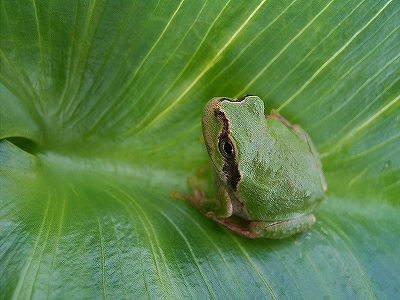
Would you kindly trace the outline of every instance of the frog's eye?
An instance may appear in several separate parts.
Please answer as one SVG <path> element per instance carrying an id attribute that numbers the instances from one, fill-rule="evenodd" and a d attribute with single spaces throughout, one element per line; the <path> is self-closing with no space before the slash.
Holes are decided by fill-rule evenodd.
<path id="1" fill-rule="evenodd" d="M 234 148 L 232 143 L 230 139 L 227 137 L 222 137 L 219 141 L 219 150 L 222 155 L 226 158 L 233 158 L 235 154 Z"/>

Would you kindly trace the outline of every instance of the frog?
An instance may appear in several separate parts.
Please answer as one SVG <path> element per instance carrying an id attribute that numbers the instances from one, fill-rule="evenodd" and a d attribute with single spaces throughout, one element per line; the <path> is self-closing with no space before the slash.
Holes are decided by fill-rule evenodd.
<path id="1" fill-rule="evenodd" d="M 203 180 L 189 176 L 188 183 L 191 194 L 184 194 L 172 190 L 171 196 L 187 201 L 206 217 L 224 226 L 235 233 L 247 238 L 261 238 L 280 239 L 301 233 L 310 228 L 316 221 L 313 211 L 324 197 L 327 186 L 318 153 L 308 134 L 298 125 L 292 125 L 273 108 L 268 115 L 264 115 L 264 103 L 258 96 L 246 95 L 240 98 L 215 97 L 208 101 L 203 110 L 202 119 L 202 132 L 210 162 L 212 185 L 215 193 L 215 197 L 210 197 L 204 187 Z"/>

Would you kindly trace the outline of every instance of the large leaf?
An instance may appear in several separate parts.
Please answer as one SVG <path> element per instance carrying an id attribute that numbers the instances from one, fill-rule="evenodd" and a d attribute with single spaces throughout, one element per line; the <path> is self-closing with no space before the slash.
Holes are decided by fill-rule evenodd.
<path id="1" fill-rule="evenodd" d="M 27 1 L 3 0 L 1 4 L 0 253 L 0 298 L 133 298 L 269 298 L 360 298 L 395 298 L 399 296 L 400 264 L 399 244 L 400 146 L 400 85 L 399 40 L 400 6 L 398 1 L 280 0 L 260 1 Z M 317 223 L 304 234 L 282 240 L 250 240 L 237 236 L 203 216 L 187 203 L 168 197 L 171 190 L 187 192 L 186 179 L 209 160 L 201 140 L 200 115 L 205 102 L 215 96 L 237 97 L 247 93 L 260 95 L 268 109 L 277 108 L 289 121 L 300 124 L 307 130 L 320 152 L 329 187 L 327 196 L 316 211 Z"/>

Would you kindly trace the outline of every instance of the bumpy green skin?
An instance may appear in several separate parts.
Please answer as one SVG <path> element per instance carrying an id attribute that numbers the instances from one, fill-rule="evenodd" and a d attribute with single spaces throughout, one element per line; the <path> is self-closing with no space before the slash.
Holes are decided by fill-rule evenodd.
<path id="1" fill-rule="evenodd" d="M 196 186 L 193 180 L 189 183 L 192 191 L 192 195 L 175 194 L 191 203 L 203 214 L 239 234 L 249 238 L 282 238 L 302 232 L 310 227 L 316 221 L 312 211 L 323 198 L 326 185 L 318 155 L 308 135 L 297 125 L 293 126 L 275 111 L 268 116 L 264 116 L 264 104 L 257 96 L 246 96 L 240 99 L 213 98 L 206 105 L 203 112 L 203 135 L 213 168 L 213 182 L 217 197 L 212 199 L 208 198 L 202 186 Z M 231 145 L 234 150 L 227 155 L 221 141 L 230 141 L 227 150 Z M 237 218 L 230 218 L 233 214 Z"/>

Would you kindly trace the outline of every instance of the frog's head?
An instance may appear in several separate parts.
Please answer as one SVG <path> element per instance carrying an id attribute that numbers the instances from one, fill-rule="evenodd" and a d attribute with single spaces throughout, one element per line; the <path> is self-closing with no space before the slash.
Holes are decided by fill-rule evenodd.
<path id="1" fill-rule="evenodd" d="M 202 120 L 203 126 L 203 134 L 208 152 L 211 160 L 219 175 L 233 190 L 237 190 L 237 186 L 243 175 L 240 170 L 243 164 L 247 164 L 253 162 L 254 155 L 257 155 L 257 147 L 262 145 L 263 141 L 260 141 L 261 132 L 264 131 L 265 122 L 263 122 L 264 116 L 264 105 L 261 99 L 256 96 L 247 96 L 238 99 L 218 98 L 214 98 L 209 101 L 204 108 Z"/>

